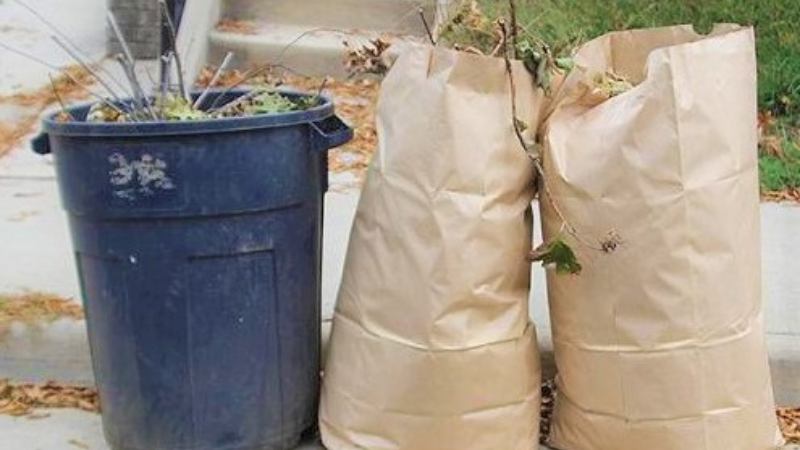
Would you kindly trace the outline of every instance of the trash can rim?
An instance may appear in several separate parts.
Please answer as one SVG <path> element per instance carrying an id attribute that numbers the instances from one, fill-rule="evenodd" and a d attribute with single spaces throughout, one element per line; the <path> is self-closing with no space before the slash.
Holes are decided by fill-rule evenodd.
<path id="1" fill-rule="evenodd" d="M 95 136 L 120 137 L 131 136 L 157 136 L 201 134 L 238 131 L 289 126 L 315 122 L 334 115 L 334 103 L 326 96 L 321 96 L 322 104 L 306 110 L 272 114 L 266 114 L 243 117 L 234 117 L 187 121 L 160 121 L 109 123 L 77 121 L 71 122 L 60 122 L 56 120 L 57 112 L 48 115 L 43 121 L 43 132 L 54 135 L 82 137 Z M 85 117 L 88 109 L 97 102 L 93 101 L 67 108 L 67 112 L 76 117 Z M 251 89 L 238 89 L 232 90 L 214 89 L 211 94 L 225 94 L 235 96 L 246 94 Z M 313 95 L 292 90 L 276 89 L 276 91 L 291 97 L 308 97 Z"/>

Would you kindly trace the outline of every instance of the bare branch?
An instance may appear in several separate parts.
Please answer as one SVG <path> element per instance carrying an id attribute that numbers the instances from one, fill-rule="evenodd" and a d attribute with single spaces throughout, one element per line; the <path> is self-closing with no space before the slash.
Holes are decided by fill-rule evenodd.
<path id="1" fill-rule="evenodd" d="M 202 93 L 193 104 L 193 109 L 199 109 L 207 97 L 210 91 L 231 63 L 233 59 L 234 55 L 232 52 L 228 52 L 220 65 L 210 81 Z"/>
<path id="2" fill-rule="evenodd" d="M 162 99 L 166 99 L 167 95 L 169 91 L 171 80 L 172 79 L 171 74 L 172 63 L 174 59 L 174 52 L 169 51 L 169 53 L 160 57 L 161 61 L 161 68 L 162 70 L 160 84 L 160 95 Z"/>
<path id="3" fill-rule="evenodd" d="M 191 101 L 189 91 L 184 79 L 183 67 L 180 56 L 177 51 L 177 30 L 167 4 L 166 4 L 165 0 L 158 0 L 161 10 L 162 18 L 165 23 L 169 33 L 171 47 L 174 54 L 174 61 L 176 68 L 180 93 L 188 103 Z"/>
<path id="4" fill-rule="evenodd" d="M 430 43 L 435 46 L 437 44 L 431 29 L 427 20 L 424 13 L 424 9 L 420 7 L 418 10 L 418 13 L 423 25 Z"/>
<path id="5" fill-rule="evenodd" d="M 527 156 L 532 160 L 539 184 L 544 191 L 546 200 L 562 223 L 563 229 L 577 240 L 581 244 L 590 248 L 602 251 L 603 249 L 592 243 L 581 235 L 578 231 L 566 218 L 550 189 L 549 183 L 546 176 L 545 171 L 541 163 L 540 157 L 529 151 L 529 146 L 524 137 L 523 132 L 520 128 L 517 112 L 516 93 L 516 87 L 513 69 L 508 49 L 508 32 L 505 22 L 501 20 L 499 23 L 502 34 L 504 53 L 504 59 L 510 87 L 513 128 L 516 136 Z"/>
<path id="6" fill-rule="evenodd" d="M 61 39 L 57 36 L 51 36 L 51 39 L 66 52 L 88 73 L 103 86 L 116 102 L 122 103 L 122 101 L 110 86 L 84 61 Z"/>
<path id="7" fill-rule="evenodd" d="M 18 5 L 25 9 L 43 24 L 49 30 L 61 39 L 62 43 L 69 46 L 70 50 L 70 56 L 77 61 L 79 59 L 84 62 L 92 60 L 89 56 L 82 52 L 79 46 L 72 42 L 68 36 L 40 13 L 33 8 L 19 0 L 12 0 Z M 106 75 L 116 87 L 120 89 L 123 93 L 127 94 L 125 86 L 121 83 L 109 72 L 101 65 L 98 67 L 99 71 Z"/>
<path id="8" fill-rule="evenodd" d="M 63 114 L 70 120 L 75 120 L 71 113 L 69 113 L 64 102 L 59 93 L 54 79 L 50 73 L 48 73 L 48 77 L 50 81 L 52 90 L 55 98 L 59 105 Z"/>
<path id="9" fill-rule="evenodd" d="M 518 35 L 518 26 L 516 4 L 516 0 L 509 0 L 510 24 L 510 38 L 512 49 L 514 59 L 518 57 L 517 53 Z"/>

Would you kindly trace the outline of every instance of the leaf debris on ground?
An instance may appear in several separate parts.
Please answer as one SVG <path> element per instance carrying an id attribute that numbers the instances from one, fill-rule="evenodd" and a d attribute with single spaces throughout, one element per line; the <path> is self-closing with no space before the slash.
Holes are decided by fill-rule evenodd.
<path id="1" fill-rule="evenodd" d="M 50 382 L 43 384 L 31 384 L 25 383 L 15 384 L 5 379 L 0 379 L 0 414 L 18 417 L 35 417 L 34 412 L 38 409 L 69 408 L 96 413 L 100 411 L 99 397 L 96 389 L 92 387 L 77 386 L 60 384 L 55 382 Z"/>
<path id="2" fill-rule="evenodd" d="M 762 200 L 769 202 L 781 203 L 785 202 L 800 203 L 800 188 L 790 188 L 780 191 L 770 191 L 762 192 Z"/>
<path id="3" fill-rule="evenodd" d="M 800 408 L 778 407 L 777 412 L 780 429 L 788 444 L 800 444 Z"/>
<path id="4" fill-rule="evenodd" d="M 59 97 L 66 102 L 89 98 L 83 86 L 91 86 L 94 80 L 88 72 L 77 64 L 63 69 L 67 74 L 61 74 L 53 79 L 53 84 L 49 83 L 35 90 L 22 92 L 6 96 L 0 96 L 0 106 L 6 105 L 22 109 L 24 113 L 20 119 L 14 122 L 0 123 L 0 158 L 20 144 L 24 138 L 34 132 L 43 113 L 51 106 L 59 102 Z"/>
<path id="5" fill-rule="evenodd" d="M 540 421 L 540 444 L 547 444 L 551 428 L 553 411 L 556 395 L 556 387 L 555 380 L 551 379 L 550 380 L 546 380 L 542 383 L 541 392 Z"/>
<path id="6" fill-rule="evenodd" d="M 72 446 L 85 450 L 91 449 L 89 445 L 81 441 L 74 439 L 71 439 L 67 442 Z"/>
<path id="7" fill-rule="evenodd" d="M 259 24 L 253 21 L 245 20 L 239 20 L 228 18 L 223 18 L 216 26 L 217 31 L 234 33 L 246 35 L 253 35 L 258 34 L 260 26 Z"/>
<path id="8" fill-rule="evenodd" d="M 35 324 L 51 322 L 64 318 L 75 320 L 84 320 L 83 308 L 78 302 L 52 294 L 28 291 L 17 294 L 0 294 L 0 330 L 15 322 L 20 322 L 26 324 Z"/>

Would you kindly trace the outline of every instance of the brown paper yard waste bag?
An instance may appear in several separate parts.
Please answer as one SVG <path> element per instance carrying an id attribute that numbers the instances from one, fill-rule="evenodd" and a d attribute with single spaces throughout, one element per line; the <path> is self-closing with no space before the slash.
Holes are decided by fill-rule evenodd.
<path id="1" fill-rule="evenodd" d="M 585 45 L 577 52 L 576 69 L 567 78 L 560 94 L 563 101 L 548 118 L 543 163 L 553 201 L 541 201 L 546 240 L 564 233 L 553 203 L 582 236 L 564 236 L 578 252 L 584 271 L 578 276 L 547 275 L 558 377 L 558 391 L 551 436 L 553 446 L 566 450 L 766 450 L 779 443 L 761 312 L 759 220 L 756 120 L 756 67 L 753 30 L 729 26 L 717 28 L 710 36 L 699 36 L 688 26 L 608 34 Z M 609 70 L 631 81 L 634 88 L 600 103 L 592 94 L 592 80 Z M 617 248 L 595 248 L 610 235 Z"/>
<path id="2" fill-rule="evenodd" d="M 320 409 L 320 426 L 323 443 L 331 450 L 529 450 L 538 446 L 540 371 L 535 331 L 527 313 L 531 266 L 525 259 L 531 243 L 532 166 L 514 134 L 509 83 L 503 58 L 490 58 L 442 49 L 418 47 L 402 55 L 383 82 L 377 114 L 379 147 L 364 186 L 352 231 L 333 326 Z M 519 118 L 535 125 L 543 98 L 522 65 L 514 63 Z"/>

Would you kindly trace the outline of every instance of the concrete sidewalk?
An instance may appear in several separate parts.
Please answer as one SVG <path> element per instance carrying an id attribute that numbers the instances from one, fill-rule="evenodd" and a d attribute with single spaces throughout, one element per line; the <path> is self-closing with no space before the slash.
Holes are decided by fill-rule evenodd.
<path id="1" fill-rule="evenodd" d="M 0 159 L 0 268 L 0 294 L 26 289 L 50 292 L 79 300 L 80 295 L 65 214 L 61 209 L 52 165 L 49 159 L 32 154 L 25 144 Z M 773 378 L 779 405 L 800 405 L 800 286 L 795 274 L 795 258 L 800 250 L 800 207 L 765 204 L 762 208 L 764 271 L 764 301 Z M 84 323 L 64 320 L 46 326 L 34 327 L 16 325 L 0 339 L 0 378 L 31 381 L 56 380 L 69 383 L 93 383 Z M 35 419 L 0 416 L 0 450 L 31 450 L 106 449 L 98 415 L 77 411 L 45 411 L 46 416 Z M 348 237 L 359 195 L 359 190 L 350 188 L 351 177 L 333 176 L 331 193 L 327 194 L 323 270 L 323 316 L 331 317 L 342 270 Z M 102 54 L 105 29 L 103 21 L 104 0 L 66 0 L 54 3 L 48 0 L 25 0 L 34 8 L 45 12 L 90 55 Z M 9 3 L 0 1 L 0 39 L 46 59 L 54 64 L 63 64 L 69 60 L 55 48 L 47 33 L 40 30 L 38 22 Z M 26 88 L 38 87 L 47 82 L 47 70 L 0 49 L 0 95 Z M 554 373 L 549 334 L 550 327 L 543 271 L 537 266 L 533 270 L 535 288 L 531 296 L 531 315 L 539 328 L 546 377 Z M 13 119 L 14 109 L 0 103 L 0 121 Z M 302 450 L 321 449 L 317 443 L 306 443 Z"/>
<path id="2" fill-rule="evenodd" d="M 50 410 L 34 419 L 24 417 L 18 418 L 0 415 L 0 435 L 3 439 L 0 443 L 1 450 L 110 450 L 104 439 L 100 415 L 76 410 Z M 300 444 L 295 450 L 324 450 L 324 447 L 315 440 Z"/>

